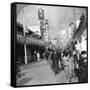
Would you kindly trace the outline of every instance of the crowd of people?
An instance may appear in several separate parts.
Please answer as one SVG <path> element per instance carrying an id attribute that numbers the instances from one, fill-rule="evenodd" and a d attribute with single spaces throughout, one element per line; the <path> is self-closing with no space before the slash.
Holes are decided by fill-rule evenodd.
<path id="1" fill-rule="evenodd" d="M 50 52 L 47 48 L 44 54 L 45 61 L 46 59 L 47 61 L 50 65 L 52 71 L 53 69 L 53 71 L 55 74 L 55 75 L 59 73 L 63 70 L 65 71 L 68 84 L 69 83 L 73 83 L 72 79 L 74 78 L 77 79 L 78 77 L 78 82 L 88 82 L 88 64 L 87 57 L 87 53 L 88 52 L 84 51 L 79 52 L 75 47 L 75 42 L 72 47 L 71 45 L 72 48 L 61 49 L 57 48 L 57 49 L 55 48 L 51 51 Z"/>
<path id="2" fill-rule="evenodd" d="M 62 70 L 64 71 L 66 75 L 67 83 L 73 83 L 73 77 L 74 79 L 78 79 L 77 83 L 78 82 L 82 82 L 83 83 L 88 82 L 88 64 L 87 55 L 87 51 L 83 50 L 84 51 L 78 52 L 80 51 L 76 49 L 75 46 L 77 44 L 75 41 L 70 47 L 70 48 L 61 49 L 59 48 L 54 48 L 50 50 L 48 49 L 50 48 L 46 48 L 44 52 L 41 53 L 34 51 L 33 58 L 34 56 L 33 60 L 36 61 L 46 60 L 49 64 L 51 69 L 55 74 L 56 75 L 62 71 Z M 19 66 L 21 65 L 16 64 L 18 65 L 17 67 L 18 69 L 17 68 L 17 72 L 18 74 L 16 75 L 20 76 L 22 74 L 18 73 L 19 71 L 20 73 L 20 68 L 18 66 Z"/>
<path id="3" fill-rule="evenodd" d="M 35 62 L 43 60 L 47 60 L 47 61 L 49 64 L 51 68 L 51 69 L 55 74 L 56 75 L 62 71 L 63 70 L 66 74 L 67 82 L 69 83 L 73 83 L 72 79 L 74 78 L 79 80 L 76 82 L 81 82 L 83 83 L 88 82 L 88 65 L 87 52 L 86 50 L 82 50 L 82 51 L 77 50 L 76 45 L 77 45 L 77 41 L 73 41 L 70 46 L 71 47 L 69 47 L 62 49 L 58 47 L 57 49 L 56 47 L 51 49 L 52 50 L 48 50 L 51 48 L 45 48 L 45 46 L 42 50 L 41 47 L 37 49 L 33 48 L 35 47 L 31 48 L 30 47 L 31 52 L 30 56 L 29 54 L 30 57 L 28 61 L 28 63 L 30 59 L 30 63 L 33 62 Z M 83 21 L 84 23 L 84 17 L 82 14 L 80 21 L 81 19 L 81 22 L 79 26 L 80 26 L 79 29 L 81 28 L 81 31 L 83 27 L 84 29 Z M 74 24 L 72 22 L 69 26 L 69 29 L 73 29 L 71 28 L 75 29 L 76 28 Z M 19 66 L 21 65 L 17 64 L 17 75 L 18 77 L 20 74 L 18 72 L 20 72 L 20 68 Z M 85 43 L 82 45 L 86 47 L 86 44 Z M 20 58 L 19 59 L 18 61 L 20 61 Z M 24 61 L 22 58 L 21 60 Z M 80 47 L 79 48 L 80 50 Z"/>

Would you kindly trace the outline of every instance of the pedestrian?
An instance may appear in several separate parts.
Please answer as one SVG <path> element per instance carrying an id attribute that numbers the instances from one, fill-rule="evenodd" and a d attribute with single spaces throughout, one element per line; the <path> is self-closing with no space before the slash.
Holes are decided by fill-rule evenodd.
<path id="1" fill-rule="evenodd" d="M 68 60 L 69 58 L 69 82 L 71 83 L 72 82 L 72 78 L 75 78 L 74 67 L 74 59 L 70 51 L 69 55 Z"/>
<path id="2" fill-rule="evenodd" d="M 37 53 L 38 52 L 34 51 L 34 61 L 37 61 Z"/>
<path id="3" fill-rule="evenodd" d="M 87 56 L 87 52 L 86 51 L 82 51 L 81 54 L 79 62 L 79 69 L 78 78 L 79 82 L 83 82 L 81 83 L 85 82 L 88 82 L 88 69 Z"/>
<path id="4" fill-rule="evenodd" d="M 40 55 L 38 50 L 37 55 L 37 61 L 40 61 Z"/>
<path id="5" fill-rule="evenodd" d="M 62 62 L 61 57 L 61 53 L 59 48 L 57 52 L 58 62 L 58 69 L 59 69 L 63 68 L 61 66 L 61 60 Z"/>
<path id="6" fill-rule="evenodd" d="M 69 82 L 69 65 L 68 58 L 68 54 L 65 50 L 64 53 L 63 60 L 64 70 L 66 74 L 67 82 L 68 84 Z"/>
<path id="7" fill-rule="evenodd" d="M 55 48 L 54 51 L 53 51 L 51 56 L 52 62 L 52 66 L 53 70 L 55 73 L 56 75 L 58 72 L 58 59 L 57 54 Z"/>

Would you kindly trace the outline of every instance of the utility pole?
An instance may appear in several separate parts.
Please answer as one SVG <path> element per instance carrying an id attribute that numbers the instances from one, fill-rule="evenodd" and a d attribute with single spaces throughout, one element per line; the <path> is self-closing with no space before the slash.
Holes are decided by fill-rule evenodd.
<path id="1" fill-rule="evenodd" d="M 24 19 L 24 9 L 23 11 L 23 26 L 24 38 L 24 42 L 25 40 L 24 45 L 24 51 L 25 57 L 24 55 L 25 64 L 27 64 L 27 55 L 26 42 L 26 34 L 25 33 L 26 29 Z"/>

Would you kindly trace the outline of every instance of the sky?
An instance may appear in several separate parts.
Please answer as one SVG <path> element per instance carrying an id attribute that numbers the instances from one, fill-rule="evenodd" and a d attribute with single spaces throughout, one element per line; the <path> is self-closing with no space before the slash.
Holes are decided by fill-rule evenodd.
<path id="1" fill-rule="evenodd" d="M 60 42 L 62 41 L 64 44 L 67 43 L 67 37 L 64 33 L 64 35 L 62 34 L 64 29 L 65 32 L 66 30 L 66 35 L 68 31 L 67 29 L 70 23 L 73 22 L 75 23 L 77 19 L 78 21 L 83 12 L 84 14 L 86 13 L 84 8 L 80 8 L 74 7 L 75 8 L 71 7 L 66 7 L 50 6 L 34 5 L 33 5 L 17 4 L 17 22 L 18 22 L 24 25 L 29 26 L 27 25 L 32 26 L 37 26 L 39 25 L 38 14 L 38 9 L 41 8 L 45 11 L 44 12 L 45 19 L 48 19 L 49 25 L 49 36 L 50 38 L 54 38 L 58 37 L 60 41 Z M 61 38 L 64 40 L 60 40 Z M 65 38 L 62 38 L 63 36 Z M 63 44 L 62 45 L 63 47 Z"/>

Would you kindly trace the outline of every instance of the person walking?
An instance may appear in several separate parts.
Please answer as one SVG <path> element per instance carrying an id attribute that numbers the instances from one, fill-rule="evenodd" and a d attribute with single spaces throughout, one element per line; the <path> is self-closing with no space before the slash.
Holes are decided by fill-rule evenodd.
<path id="1" fill-rule="evenodd" d="M 52 62 L 52 66 L 53 70 L 55 73 L 56 75 L 58 72 L 58 59 L 56 50 L 54 50 L 51 56 Z"/>

